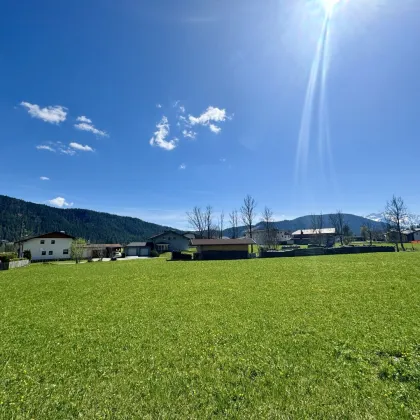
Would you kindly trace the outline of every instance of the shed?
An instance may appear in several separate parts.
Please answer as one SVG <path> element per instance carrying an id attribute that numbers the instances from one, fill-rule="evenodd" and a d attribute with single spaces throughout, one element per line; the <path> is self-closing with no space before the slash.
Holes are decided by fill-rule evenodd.
<path id="1" fill-rule="evenodd" d="M 241 239 L 195 239 L 191 240 L 191 245 L 197 249 L 198 258 L 202 260 L 220 260 L 241 259 L 245 259 L 249 258 L 249 246 L 255 244 L 254 240 L 250 238 L 243 238 Z"/>
<path id="2" fill-rule="evenodd" d="M 150 256 L 151 246 L 152 245 L 145 242 L 131 242 L 124 247 L 124 251 L 126 255 L 127 256 L 131 256 L 146 257 Z"/>

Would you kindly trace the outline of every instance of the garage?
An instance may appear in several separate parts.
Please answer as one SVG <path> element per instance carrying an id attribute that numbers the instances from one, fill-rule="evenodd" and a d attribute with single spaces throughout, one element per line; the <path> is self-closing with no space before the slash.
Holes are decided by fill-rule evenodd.
<path id="1" fill-rule="evenodd" d="M 125 253 L 126 256 L 130 256 L 132 257 L 136 256 L 141 257 L 146 257 L 150 256 L 150 252 L 151 248 L 149 244 L 146 242 L 131 242 L 124 247 Z"/>

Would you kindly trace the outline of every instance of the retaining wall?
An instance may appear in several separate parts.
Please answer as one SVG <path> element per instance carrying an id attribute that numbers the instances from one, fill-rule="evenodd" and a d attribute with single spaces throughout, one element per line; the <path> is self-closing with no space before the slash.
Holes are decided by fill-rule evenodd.
<path id="1" fill-rule="evenodd" d="M 30 262 L 29 260 L 21 260 L 17 261 L 13 261 L 6 263 L 0 263 L 0 270 L 7 270 L 11 269 L 20 268 L 27 266 L 31 263 Z"/>

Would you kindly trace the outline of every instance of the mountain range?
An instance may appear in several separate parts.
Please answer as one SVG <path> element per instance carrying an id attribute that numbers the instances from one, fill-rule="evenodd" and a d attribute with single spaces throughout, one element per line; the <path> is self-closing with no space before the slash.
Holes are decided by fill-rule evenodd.
<path id="1" fill-rule="evenodd" d="M 364 217 L 351 214 L 344 214 L 344 221 L 350 228 L 354 235 L 359 235 L 362 227 L 367 224 L 365 223 L 371 222 L 373 228 L 378 230 L 386 228 L 382 221 L 377 221 L 367 217 Z M 293 232 L 302 229 L 312 229 L 312 215 L 305 215 L 292 220 L 286 220 L 273 222 L 272 226 L 280 230 L 284 230 Z M 333 227 L 330 221 L 330 214 L 323 214 L 323 228 L 331 228 Z M 231 236 L 233 230 L 229 228 L 224 231 L 225 236 Z M 256 225 L 256 229 L 264 229 L 264 223 L 261 222 Z M 246 230 L 244 226 L 238 228 L 240 233 Z"/>
<path id="2" fill-rule="evenodd" d="M 147 222 L 137 218 L 123 216 L 83 209 L 62 209 L 0 195 L 0 239 L 15 241 L 24 236 L 30 236 L 55 231 L 63 231 L 76 237 L 82 237 L 94 243 L 127 243 L 131 241 L 143 241 L 154 235 L 169 229 L 180 231 L 169 227 Z M 293 231 L 311 228 L 311 216 L 307 215 L 291 220 L 285 220 L 272 223 L 275 227 L 282 230 Z M 363 217 L 350 214 L 344 214 L 345 220 L 354 234 L 359 234 L 361 227 L 367 223 L 368 219 Z M 327 213 L 323 217 L 323 224 L 325 228 L 332 227 Z M 375 228 L 382 229 L 384 225 L 370 217 Z M 224 229 L 224 235 L 232 236 L 232 229 Z M 257 223 L 256 228 L 263 228 L 263 223 Z M 239 227 L 239 232 L 245 231 L 245 227 Z"/>

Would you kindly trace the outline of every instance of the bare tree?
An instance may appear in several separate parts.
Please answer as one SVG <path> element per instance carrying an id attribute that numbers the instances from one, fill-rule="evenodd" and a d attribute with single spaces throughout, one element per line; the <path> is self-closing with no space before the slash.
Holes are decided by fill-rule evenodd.
<path id="1" fill-rule="evenodd" d="M 249 236 L 252 240 L 252 229 L 256 215 L 256 208 L 257 204 L 254 198 L 253 198 L 248 194 L 244 199 L 243 205 L 242 205 L 240 210 L 241 212 L 241 216 L 242 220 L 246 227 L 248 231 Z M 251 245 L 251 252 L 253 252 L 253 245 Z"/>
<path id="2" fill-rule="evenodd" d="M 341 245 L 342 247 L 343 245 L 344 227 L 346 223 L 344 215 L 341 210 L 337 210 L 335 214 L 330 214 L 329 218 L 330 222 L 335 230 L 337 236 L 339 236 Z"/>
<path id="3" fill-rule="evenodd" d="M 274 233 L 273 224 L 273 211 L 267 206 L 265 206 L 261 218 L 262 223 L 263 221 L 265 232 L 265 239 L 266 245 L 270 245 L 269 246 L 274 244 L 273 231 Z"/>
<path id="4" fill-rule="evenodd" d="M 323 216 L 322 211 L 320 215 L 311 214 L 311 228 L 314 232 L 314 233 L 316 240 L 316 244 L 320 246 L 321 244 L 322 246 L 323 238 L 323 231 L 322 233 L 323 227 Z"/>
<path id="5" fill-rule="evenodd" d="M 372 245 L 374 233 L 374 226 L 372 221 L 368 219 L 367 219 L 361 229 L 361 233 L 365 240 L 369 239 L 370 245 Z"/>
<path id="6" fill-rule="evenodd" d="M 229 214 L 230 222 L 232 230 L 232 238 L 235 239 L 239 236 L 238 233 L 238 211 L 235 209 Z"/>
<path id="7" fill-rule="evenodd" d="M 204 214 L 200 207 L 196 206 L 195 206 L 191 212 L 187 212 L 187 215 L 188 221 L 190 225 L 200 236 L 202 238 L 204 237 L 205 227 L 205 223 Z"/>
<path id="8" fill-rule="evenodd" d="M 224 225 L 224 219 L 225 215 L 223 209 L 219 217 L 219 221 L 220 235 L 220 239 L 224 238 L 223 237 Z"/>
<path id="9" fill-rule="evenodd" d="M 214 230 L 213 221 L 213 210 L 212 206 L 208 205 L 207 206 L 204 213 L 204 225 L 207 232 L 207 239 L 211 239 L 212 235 L 212 231 Z"/>
<path id="10" fill-rule="evenodd" d="M 384 217 L 389 227 L 390 232 L 392 230 L 396 231 L 402 249 L 405 251 L 405 248 L 403 242 L 403 237 L 402 230 L 405 225 L 408 224 L 410 215 L 409 216 L 408 210 L 402 198 L 393 195 L 392 199 L 387 202 L 384 214 Z"/>

